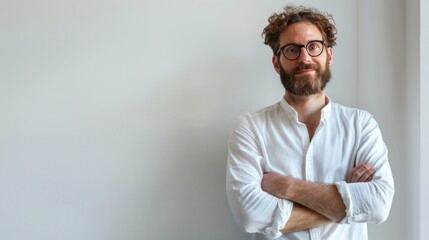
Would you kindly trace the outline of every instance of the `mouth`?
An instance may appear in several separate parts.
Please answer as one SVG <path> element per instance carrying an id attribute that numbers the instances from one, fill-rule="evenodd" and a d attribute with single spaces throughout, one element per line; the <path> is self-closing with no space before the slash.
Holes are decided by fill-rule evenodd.
<path id="1" fill-rule="evenodd" d="M 295 71 L 295 75 L 307 74 L 314 73 L 317 71 L 314 69 L 302 69 L 304 70 Z"/>
<path id="2" fill-rule="evenodd" d="M 295 72 L 295 75 L 305 74 L 309 74 L 314 73 L 317 71 L 317 66 L 311 65 L 302 65 L 296 68 L 294 74 Z"/>

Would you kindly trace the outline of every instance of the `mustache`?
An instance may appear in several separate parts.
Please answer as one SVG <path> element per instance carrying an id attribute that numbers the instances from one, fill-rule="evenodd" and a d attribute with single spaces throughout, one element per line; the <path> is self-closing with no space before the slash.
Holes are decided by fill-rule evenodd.
<path id="1" fill-rule="evenodd" d="M 317 70 L 320 68 L 315 64 L 301 64 L 295 68 L 294 71 L 297 72 L 307 69 Z"/>

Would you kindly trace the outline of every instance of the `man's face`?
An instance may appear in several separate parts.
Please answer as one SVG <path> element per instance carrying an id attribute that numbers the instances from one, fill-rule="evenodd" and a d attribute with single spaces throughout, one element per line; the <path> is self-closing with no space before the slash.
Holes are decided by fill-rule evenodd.
<path id="1" fill-rule="evenodd" d="M 316 57 L 311 57 L 307 52 L 305 48 L 300 48 L 300 56 L 295 60 L 289 60 L 284 57 L 282 53 L 278 56 L 273 57 L 273 63 L 276 70 L 280 75 L 282 84 L 289 93 L 300 96 L 306 96 L 316 94 L 322 92 L 331 78 L 330 67 L 332 60 L 332 49 L 324 47 L 322 54 Z M 280 34 L 280 47 L 290 44 L 306 45 L 309 41 L 318 40 L 323 40 L 322 35 L 315 25 L 305 22 L 291 24 L 289 27 Z"/>

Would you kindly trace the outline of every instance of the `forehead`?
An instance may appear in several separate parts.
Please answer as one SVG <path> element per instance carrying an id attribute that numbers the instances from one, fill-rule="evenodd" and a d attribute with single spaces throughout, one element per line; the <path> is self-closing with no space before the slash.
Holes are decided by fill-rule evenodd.
<path id="1" fill-rule="evenodd" d="M 323 37 L 321 33 L 315 25 L 311 23 L 307 22 L 298 22 L 300 23 L 295 23 L 290 25 L 285 29 L 284 29 L 280 35 L 280 46 L 291 43 L 302 44 L 304 44 L 312 40 L 323 40 Z"/>

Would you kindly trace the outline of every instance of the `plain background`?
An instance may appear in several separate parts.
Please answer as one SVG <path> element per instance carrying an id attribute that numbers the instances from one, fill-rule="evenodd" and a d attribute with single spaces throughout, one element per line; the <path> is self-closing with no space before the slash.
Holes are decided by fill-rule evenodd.
<path id="1" fill-rule="evenodd" d="M 333 78 L 328 86 L 328 93 L 333 101 L 367 110 L 377 118 L 389 151 L 390 161 L 396 184 L 396 194 L 389 219 L 381 225 L 370 225 L 370 239 L 428 239 L 429 233 L 424 227 L 428 210 L 423 205 L 428 199 L 424 185 L 429 167 L 424 160 L 428 155 L 428 111 L 424 104 L 429 96 L 427 82 L 428 50 L 422 43 L 428 40 L 428 19 L 422 12 L 429 13 L 429 4 L 421 0 L 347 0 L 299 1 L 131 0 L 0 0 L 0 239 L 13 240 L 80 239 L 84 240 L 191 239 L 249 239 L 248 235 L 240 231 L 233 221 L 225 196 L 225 172 L 228 137 L 232 121 L 243 112 L 256 110 L 279 101 L 284 93 L 279 80 L 271 65 L 271 50 L 264 45 L 260 35 L 269 15 L 280 10 L 288 2 L 313 6 L 333 14 L 339 31 L 337 45 L 334 49 Z"/>

